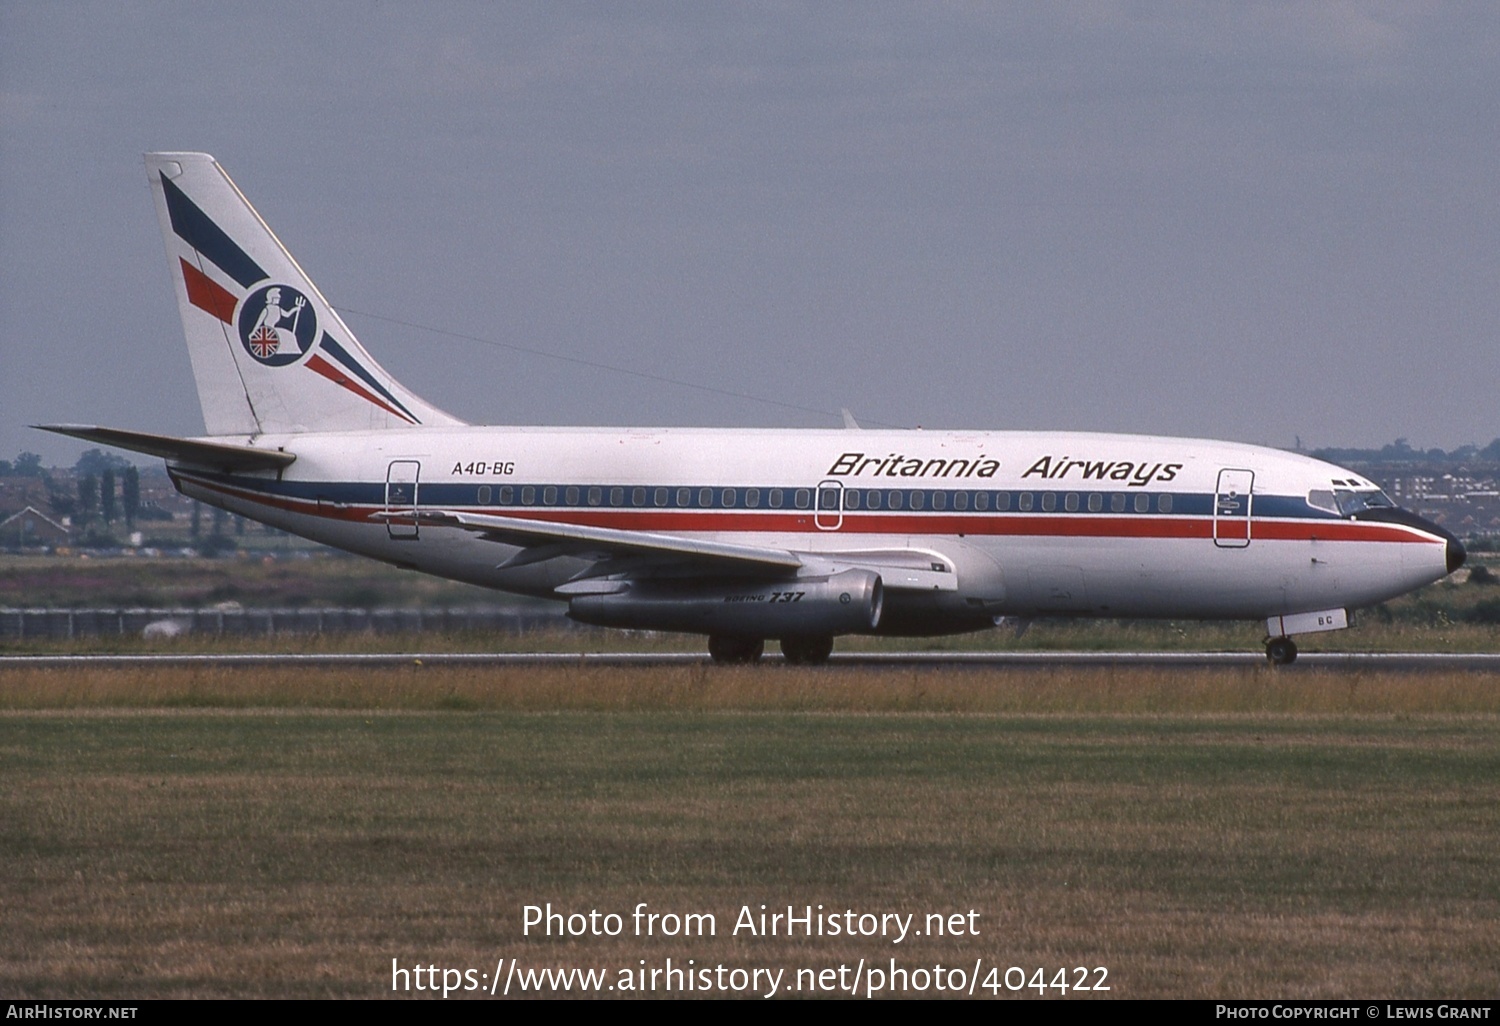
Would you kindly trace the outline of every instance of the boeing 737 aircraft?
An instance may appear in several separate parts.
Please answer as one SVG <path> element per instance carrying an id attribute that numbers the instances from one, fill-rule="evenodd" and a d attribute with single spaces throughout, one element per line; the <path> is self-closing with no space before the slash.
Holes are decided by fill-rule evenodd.
<path id="1" fill-rule="evenodd" d="M 716 662 L 754 662 L 773 638 L 791 663 L 822 663 L 840 634 L 929 635 L 983 630 L 1005 617 L 1069 616 L 1264 620 L 1273 663 L 1296 658 L 1291 635 L 1346 627 L 1348 609 L 1377 603 L 1444 577 L 1466 558 L 1454 535 L 1392 503 L 1374 484 L 1345 469 L 1284 451 L 1219 441 L 1081 433 L 942 431 L 616 429 L 472 426 L 418 398 L 380 368 L 211 155 L 152 152 L 146 158 L 206 427 L 203 437 L 181 438 L 94 426 L 51 425 L 46 430 L 162 457 L 177 488 L 190 497 L 332 546 L 448 578 L 567 603 L 569 616 L 590 625 L 703 633 Z"/>

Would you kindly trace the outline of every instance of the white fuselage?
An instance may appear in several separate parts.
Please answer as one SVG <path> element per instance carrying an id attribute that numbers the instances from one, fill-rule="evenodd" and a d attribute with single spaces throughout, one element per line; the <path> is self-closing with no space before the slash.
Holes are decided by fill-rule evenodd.
<path id="1" fill-rule="evenodd" d="M 1353 473 L 1311 458 L 1262 447 L 1202 440 L 1077 433 L 448 427 L 270 436 L 253 439 L 255 448 L 284 448 L 297 456 L 286 470 L 232 475 L 174 466 L 179 488 L 193 497 L 333 546 L 439 575 L 512 592 L 549 597 L 584 565 L 575 554 L 498 569 L 518 549 L 460 529 L 394 518 L 404 510 L 441 509 L 732 542 L 816 554 L 885 552 L 930 553 L 953 574 L 951 586 L 892 594 L 883 633 L 939 633 L 977 628 L 1004 614 L 1247 619 L 1374 604 L 1445 576 L 1447 539 L 1414 523 L 1359 521 L 1310 496 L 1376 492 Z"/>

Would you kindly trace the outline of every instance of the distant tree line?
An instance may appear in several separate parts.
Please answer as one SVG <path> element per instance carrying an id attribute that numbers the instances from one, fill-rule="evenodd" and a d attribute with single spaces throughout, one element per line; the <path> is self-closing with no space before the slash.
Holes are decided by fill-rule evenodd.
<path id="1" fill-rule="evenodd" d="M 1466 464 L 1481 463 L 1500 464 L 1500 437 L 1485 446 L 1463 445 L 1450 451 L 1439 448 L 1420 449 L 1412 447 L 1406 438 L 1398 438 L 1394 442 L 1377 449 L 1341 448 L 1321 448 L 1310 452 L 1314 457 L 1338 464 L 1363 463 L 1421 463 Z"/>
<path id="2" fill-rule="evenodd" d="M 12 476 L 36 478 L 41 478 L 47 476 L 41 462 L 41 458 L 37 453 L 22 451 L 14 461 L 0 460 L 0 476 Z"/>
<path id="3" fill-rule="evenodd" d="M 76 483 L 72 491 L 59 484 L 41 467 L 40 456 L 23 451 L 14 462 L 0 460 L 0 475 L 36 477 L 44 481 L 48 491 L 48 503 L 54 513 L 71 518 L 74 527 L 86 533 L 97 524 L 107 531 L 118 520 L 123 520 L 127 530 L 133 531 L 141 511 L 141 496 L 139 470 L 123 457 L 97 449 L 85 451 L 74 467 Z"/>

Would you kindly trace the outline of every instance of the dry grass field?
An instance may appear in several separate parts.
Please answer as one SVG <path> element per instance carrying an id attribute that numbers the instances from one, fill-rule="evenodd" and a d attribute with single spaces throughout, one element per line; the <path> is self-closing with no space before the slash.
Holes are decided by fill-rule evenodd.
<path id="1" fill-rule="evenodd" d="M 622 970 L 684 965 L 785 971 L 779 994 L 795 994 L 798 970 L 947 966 L 987 972 L 1105 966 L 1110 997 L 1492 997 L 1500 989 L 1500 682 L 1488 675 L 1114 669 L 810 669 L 689 666 L 642 669 L 589 667 L 242 670 L 0 670 L 0 991 L 11 997 L 389 996 L 393 963 L 494 974 L 499 958 L 523 967 Z M 977 911 L 977 936 L 763 938 L 731 932 L 742 905 L 918 914 Z M 523 937 L 524 905 L 623 914 L 623 936 Z M 633 937 L 629 914 L 641 901 L 657 912 L 715 914 L 714 937 Z"/>

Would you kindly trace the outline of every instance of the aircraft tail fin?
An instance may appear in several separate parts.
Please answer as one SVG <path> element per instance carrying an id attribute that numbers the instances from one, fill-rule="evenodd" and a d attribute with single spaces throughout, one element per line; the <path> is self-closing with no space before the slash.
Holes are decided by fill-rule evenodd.
<path id="1" fill-rule="evenodd" d="M 415 425 L 457 425 L 463 422 L 425 402 L 390 376 L 370 355 L 211 155 L 200 153 L 161 152 L 145 156 L 208 434 L 242 435 L 409 427 Z"/>

